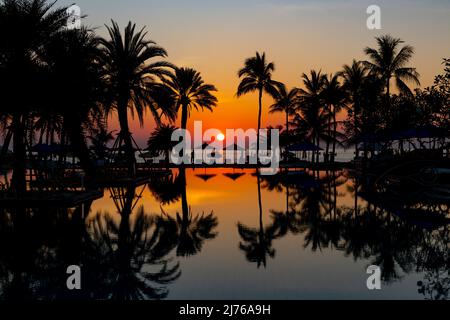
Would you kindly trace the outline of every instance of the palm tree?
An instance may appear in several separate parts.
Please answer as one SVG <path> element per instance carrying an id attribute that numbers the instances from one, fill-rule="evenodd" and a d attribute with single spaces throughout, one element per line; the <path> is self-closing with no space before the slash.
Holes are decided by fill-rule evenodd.
<path id="1" fill-rule="evenodd" d="M 47 112 L 51 110 L 41 110 L 35 123 L 33 129 L 40 131 L 39 139 L 39 143 L 44 143 L 44 135 L 45 137 L 45 144 L 52 144 L 56 141 L 56 136 L 61 134 L 63 125 L 63 119 L 60 114 L 56 114 L 53 112 Z"/>
<path id="2" fill-rule="evenodd" d="M 262 97 L 264 92 L 270 95 L 272 98 L 276 99 L 280 96 L 280 91 L 283 85 L 279 82 L 272 79 L 272 74 L 275 70 L 275 66 L 273 62 L 267 63 L 265 53 L 259 54 L 261 53 L 256 52 L 256 56 L 246 59 L 244 66 L 238 73 L 239 78 L 242 78 L 237 90 L 237 96 L 239 97 L 248 93 L 254 92 L 258 92 L 259 111 L 258 114 L 258 125 L 257 154 L 259 157 L 260 143 L 260 136 L 262 109 Z"/>
<path id="3" fill-rule="evenodd" d="M 94 128 L 104 126 L 104 118 L 103 99 L 105 88 L 100 66 L 96 59 L 98 52 L 98 41 L 92 31 L 82 28 L 83 29 L 68 30 L 55 35 L 45 48 L 42 59 L 49 65 L 46 69 L 49 81 L 47 95 L 39 111 L 62 117 L 62 129 L 70 140 L 73 152 L 80 160 L 81 165 L 89 181 L 96 173 L 86 139 L 86 132 Z M 67 74 L 72 75 L 67 78 Z"/>
<path id="4" fill-rule="evenodd" d="M 328 125 L 329 115 L 323 107 L 323 92 L 326 82 L 326 76 L 319 71 L 319 73 L 312 69 L 310 78 L 307 74 L 303 73 L 302 76 L 304 86 L 305 87 L 299 90 L 299 94 L 300 112 L 293 121 L 297 123 L 297 126 L 301 126 L 305 127 L 308 133 L 307 136 L 311 139 L 314 144 L 319 145 L 321 140 L 331 138 L 325 133 Z M 317 162 L 319 157 L 317 153 Z"/>
<path id="5" fill-rule="evenodd" d="M 343 80 L 342 87 L 346 92 L 349 99 L 352 105 L 353 119 L 353 124 L 354 130 L 353 134 L 354 138 L 358 137 L 358 133 L 359 127 L 358 118 L 360 114 L 362 105 L 363 85 L 366 80 L 368 69 L 360 62 L 353 60 L 352 65 L 344 65 L 342 71 L 338 74 Z M 358 154 L 358 142 L 355 140 L 355 156 L 359 155 Z"/>
<path id="6" fill-rule="evenodd" d="M 114 140 L 114 134 L 115 130 L 111 131 L 107 130 L 106 126 L 102 126 L 98 128 L 94 128 L 92 134 L 88 137 L 92 144 L 92 148 L 94 152 L 98 159 L 105 159 L 107 156 L 107 152 L 108 144 Z"/>
<path id="7" fill-rule="evenodd" d="M 170 88 L 175 99 L 175 105 L 177 111 L 181 109 L 181 129 L 186 129 L 188 118 L 192 109 L 198 110 L 201 109 L 206 109 L 212 111 L 212 108 L 216 106 L 218 101 L 216 97 L 211 93 L 217 91 L 216 87 L 210 84 L 205 84 L 199 72 L 191 68 L 185 68 L 176 68 L 174 74 L 172 74 L 165 80 L 165 84 Z"/>
<path id="8" fill-rule="evenodd" d="M 136 32 L 136 25 L 129 22 L 122 35 L 117 23 L 112 20 L 112 27 L 107 26 L 110 40 L 100 39 L 102 50 L 100 56 L 100 61 L 103 65 L 109 87 L 109 96 L 112 107 L 117 110 L 121 130 L 118 137 L 125 145 L 128 165 L 130 173 L 135 174 L 135 158 L 130 130 L 128 122 L 128 110 L 131 109 L 132 113 L 136 112 L 141 125 L 143 125 L 145 108 L 148 107 L 154 116 L 156 121 L 160 121 L 157 108 L 165 114 L 172 115 L 171 106 L 161 105 L 155 105 L 151 95 L 151 88 L 157 80 L 170 74 L 167 68 L 173 67 L 170 63 L 162 61 L 148 63 L 150 59 L 167 57 L 167 52 L 152 41 L 145 39 L 147 33 L 142 29 Z"/>
<path id="9" fill-rule="evenodd" d="M 11 129 L 13 133 L 13 143 L 14 153 L 12 187 L 16 192 L 21 193 L 26 192 L 26 183 L 25 179 L 26 171 L 25 161 L 26 155 L 26 137 L 25 130 L 29 112 L 35 107 L 42 88 L 40 77 L 41 64 L 40 59 L 43 46 L 49 41 L 54 34 L 61 32 L 66 25 L 67 19 L 66 7 L 53 9 L 54 2 L 47 4 L 45 0 L 5 0 L 0 3 L 0 36 L 2 40 L 0 46 L 0 84 L 2 88 L 2 110 L 11 116 Z M 27 85 L 27 94 L 23 94 L 24 80 Z"/>
<path id="10" fill-rule="evenodd" d="M 177 128 L 171 125 L 162 124 L 162 125 L 156 128 L 152 133 L 150 137 L 147 142 L 147 149 L 152 152 L 156 155 L 160 155 L 160 153 L 164 153 L 166 162 L 168 165 L 170 161 L 170 154 L 172 150 L 176 143 L 172 141 L 172 136 L 174 132 Z"/>
<path id="11" fill-rule="evenodd" d="M 322 95 L 323 95 L 324 102 L 327 107 L 330 114 L 330 120 L 332 119 L 333 124 L 332 128 L 333 132 L 332 139 L 332 152 L 331 161 L 334 162 L 335 155 L 336 151 L 337 135 L 337 115 L 342 109 L 345 105 L 346 99 L 345 92 L 342 88 L 339 82 L 339 74 L 334 74 L 329 77 L 325 77 L 325 82 Z"/>
<path id="12" fill-rule="evenodd" d="M 270 107 L 270 113 L 284 112 L 286 119 L 286 132 L 289 133 L 289 117 L 295 115 L 296 111 L 298 107 L 298 97 L 299 89 L 295 88 L 291 89 L 288 93 L 284 85 L 280 87 L 279 95 L 276 99 L 275 103 Z"/>
<path id="13" fill-rule="evenodd" d="M 407 67 L 405 66 L 412 57 L 414 53 L 414 49 L 412 46 L 406 45 L 399 49 L 398 46 L 405 42 L 399 38 L 395 38 L 389 35 L 385 35 L 381 37 L 376 37 L 378 49 L 368 47 L 364 50 L 365 54 L 369 56 L 370 61 L 363 61 L 364 65 L 370 69 L 374 73 L 378 75 L 385 83 L 386 95 L 389 99 L 390 95 L 390 83 L 392 78 L 394 78 L 397 88 L 404 94 L 412 94 L 405 81 L 410 81 L 420 86 L 419 75 L 415 68 Z"/>

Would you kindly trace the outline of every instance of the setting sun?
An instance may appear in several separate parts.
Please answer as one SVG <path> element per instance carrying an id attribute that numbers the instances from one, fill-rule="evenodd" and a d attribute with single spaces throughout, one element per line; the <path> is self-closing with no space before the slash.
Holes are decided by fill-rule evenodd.
<path id="1" fill-rule="evenodd" d="M 225 135 L 222 133 L 221 133 L 217 135 L 217 140 L 220 141 L 224 141 L 225 139 Z"/>

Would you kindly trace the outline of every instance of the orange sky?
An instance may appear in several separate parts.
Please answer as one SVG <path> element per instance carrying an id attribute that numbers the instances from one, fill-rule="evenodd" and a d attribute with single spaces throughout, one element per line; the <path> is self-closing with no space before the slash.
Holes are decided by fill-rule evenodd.
<path id="1" fill-rule="evenodd" d="M 179 66 L 192 67 L 201 72 L 205 81 L 214 84 L 218 89 L 219 104 L 214 112 L 192 113 L 189 123 L 198 120 L 204 121 L 204 128 L 213 127 L 222 130 L 229 128 L 254 128 L 257 124 L 257 96 L 251 95 L 236 99 L 235 94 L 238 83 L 237 71 L 242 67 L 244 60 L 259 51 L 265 51 L 268 59 L 276 64 L 274 79 L 285 83 L 288 87 L 301 86 L 300 77 L 302 73 L 315 69 L 328 73 L 339 71 L 343 64 L 350 64 L 353 58 L 364 59 L 363 49 L 367 46 L 375 47 L 374 37 L 384 34 L 389 34 L 401 38 L 414 47 L 416 52 L 410 65 L 416 67 L 421 74 L 422 87 L 431 85 L 435 75 L 442 72 L 441 59 L 450 55 L 450 2 L 446 0 L 419 1 L 415 0 L 377 1 L 382 13 L 382 30 L 368 30 L 366 26 L 366 8 L 373 3 L 368 0 L 325 0 L 321 1 L 305 0 L 239 0 L 217 1 L 196 0 L 188 1 L 176 0 L 164 1 L 160 0 L 98 1 L 78 0 L 77 4 L 87 17 L 83 23 L 95 27 L 98 34 L 105 36 L 105 24 L 114 18 L 123 27 L 130 19 L 141 27 L 147 25 L 148 37 L 166 49 L 169 54 L 168 60 Z M 144 129 L 138 128 L 136 120 L 131 126 L 140 144 L 145 141 L 155 124 L 149 114 Z M 272 101 L 264 96 L 263 126 L 280 124 L 285 121 L 283 115 L 268 115 L 267 110 Z M 61 0 L 62 4 L 72 4 L 70 0 Z"/>

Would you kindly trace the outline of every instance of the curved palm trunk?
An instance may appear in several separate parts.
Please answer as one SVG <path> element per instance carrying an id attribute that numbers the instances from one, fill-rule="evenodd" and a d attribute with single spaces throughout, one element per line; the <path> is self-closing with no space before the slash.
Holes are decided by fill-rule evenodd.
<path id="1" fill-rule="evenodd" d="M 13 168 L 12 185 L 13 191 L 20 195 L 26 192 L 26 155 L 25 132 L 25 127 L 23 121 L 22 116 L 18 115 L 14 115 L 12 124 L 13 136 L 13 147 L 14 157 Z"/>
<path id="2" fill-rule="evenodd" d="M 261 126 L 262 108 L 262 88 L 260 88 L 259 91 L 259 106 L 258 119 L 257 138 L 257 162 L 259 165 L 259 160 L 260 142 L 260 132 Z"/>
<path id="3" fill-rule="evenodd" d="M 124 143 L 127 161 L 128 170 L 130 175 L 135 176 L 136 174 L 136 161 L 130 132 L 128 122 L 128 109 L 127 107 L 128 103 L 124 101 L 118 106 L 118 116 L 121 129 L 120 136 Z"/>

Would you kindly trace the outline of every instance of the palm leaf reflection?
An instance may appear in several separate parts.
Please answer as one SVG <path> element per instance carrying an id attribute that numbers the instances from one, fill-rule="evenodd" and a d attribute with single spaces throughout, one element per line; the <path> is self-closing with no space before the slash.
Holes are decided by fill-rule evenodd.
<path id="1" fill-rule="evenodd" d="M 144 212 L 144 208 L 140 207 L 132 218 L 128 215 L 122 215 L 120 220 L 108 213 L 98 213 L 88 225 L 88 246 L 89 250 L 86 263 L 92 277 L 86 282 L 94 298 L 101 299 L 135 300 L 140 299 L 162 299 L 168 295 L 167 285 L 178 279 L 181 274 L 178 263 L 167 257 L 176 244 L 172 242 L 170 223 L 161 216 L 149 215 Z"/>
<path id="2" fill-rule="evenodd" d="M 156 199 L 160 201 L 162 205 L 173 203 L 177 202 L 181 200 L 181 213 L 177 213 L 175 219 L 162 210 L 164 219 L 170 226 L 173 233 L 171 237 L 176 246 L 176 252 L 177 256 L 187 257 L 197 254 L 201 251 L 205 241 L 214 239 L 217 235 L 216 229 L 218 225 L 218 220 L 214 213 L 194 215 L 188 203 L 187 190 L 187 180 L 185 168 L 180 168 L 179 172 L 176 176 L 172 175 L 163 178 L 150 184 L 149 187 Z"/>

